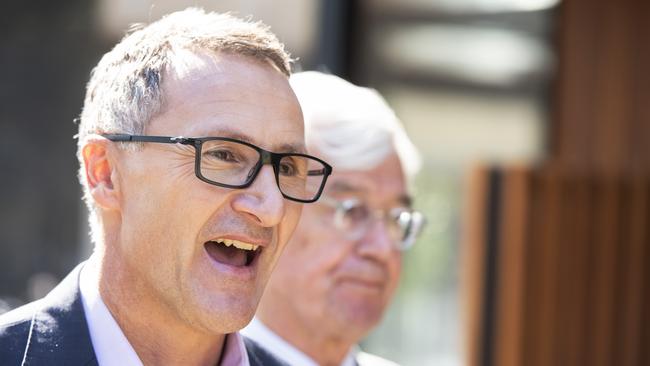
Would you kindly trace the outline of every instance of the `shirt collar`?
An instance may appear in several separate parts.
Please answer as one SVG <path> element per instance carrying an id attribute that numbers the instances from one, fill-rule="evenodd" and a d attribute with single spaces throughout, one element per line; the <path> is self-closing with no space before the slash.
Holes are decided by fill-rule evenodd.
<path id="1" fill-rule="evenodd" d="M 248 355 L 245 346 L 243 338 L 239 332 L 227 334 L 224 347 L 222 351 L 223 356 L 221 361 L 220 366 L 250 366 Z"/>
<path id="2" fill-rule="evenodd" d="M 142 366 L 142 363 L 103 301 L 99 293 L 98 284 L 99 283 L 97 271 L 92 264 L 87 263 L 81 270 L 79 283 L 83 306 L 87 321 L 91 340 L 98 364 L 102 366 L 125 365 Z"/>
<path id="3" fill-rule="evenodd" d="M 89 261 L 81 270 L 79 284 L 83 306 L 87 321 L 92 344 L 98 364 L 102 366 L 121 366 L 125 365 L 134 366 L 143 366 L 142 362 L 101 298 L 99 291 L 99 278 L 96 268 Z M 220 366 L 250 366 L 243 338 L 239 333 L 235 332 L 227 335 L 225 341 Z"/>
<path id="4" fill-rule="evenodd" d="M 263 345 L 269 351 L 277 357 L 291 365 L 310 366 L 318 366 L 317 362 L 281 337 L 266 326 L 256 316 L 247 327 L 242 330 L 242 334 Z M 356 345 L 350 349 L 340 366 L 353 366 L 357 365 L 355 360 L 359 349 Z"/>

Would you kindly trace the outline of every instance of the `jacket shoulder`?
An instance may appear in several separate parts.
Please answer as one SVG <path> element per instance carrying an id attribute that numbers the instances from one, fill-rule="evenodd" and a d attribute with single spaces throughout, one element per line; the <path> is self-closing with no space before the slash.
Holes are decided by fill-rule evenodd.
<path id="1" fill-rule="evenodd" d="M 20 307 L 4 314 L 0 315 L 0 364 L 5 365 L 19 365 L 23 357 L 27 343 L 31 326 L 33 316 L 40 306 L 40 301 L 36 301 Z"/>
<path id="2" fill-rule="evenodd" d="M 38 311 L 41 305 L 42 300 L 38 300 L 27 304 L 0 315 L 0 335 L 2 335 L 5 329 L 21 323 L 27 322 L 31 322 L 32 318 L 36 311 Z"/>
<path id="3" fill-rule="evenodd" d="M 359 366 L 399 366 L 398 364 L 391 361 L 372 354 L 360 351 L 357 355 L 356 359 Z"/>

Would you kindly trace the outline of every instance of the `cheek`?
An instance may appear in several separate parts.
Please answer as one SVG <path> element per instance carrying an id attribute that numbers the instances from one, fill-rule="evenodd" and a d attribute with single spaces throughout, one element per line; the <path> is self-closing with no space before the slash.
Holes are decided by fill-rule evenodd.
<path id="1" fill-rule="evenodd" d="M 389 261 L 387 266 L 390 278 L 389 283 L 389 295 L 388 293 L 389 298 L 392 297 L 395 291 L 399 284 L 400 280 L 402 264 L 402 260 L 401 255 L 397 255 Z"/>
<path id="2" fill-rule="evenodd" d="M 346 243 L 338 241 L 335 236 L 322 233 L 321 235 L 315 234 L 315 239 L 307 244 L 302 254 L 302 259 L 305 263 L 305 274 L 306 286 L 313 288 L 321 297 L 326 296 L 336 289 L 337 283 L 341 268 L 350 254 Z"/>
<path id="3" fill-rule="evenodd" d="M 295 233 L 301 218 L 302 211 L 303 205 L 295 202 L 287 201 L 287 202 L 283 219 L 281 223 L 278 228 L 278 233 L 281 244 L 287 243 L 294 233 Z"/>
<path id="4" fill-rule="evenodd" d="M 149 235 L 169 235 L 176 231 L 181 223 L 177 218 L 185 216 L 186 212 L 187 204 L 182 202 L 182 198 L 179 193 L 184 190 L 180 188 L 172 189 L 168 186 L 154 180 L 147 182 L 137 182 L 129 186 L 124 195 L 124 208 L 125 224 L 132 225 L 136 222 L 138 223 L 135 232 L 143 232 L 155 230 L 155 233 L 148 232 Z"/>
<path id="5" fill-rule="evenodd" d="M 314 295 L 325 292 L 331 286 L 336 274 L 336 268 L 342 263 L 351 247 L 350 243 L 341 242 L 329 224 L 319 215 L 309 207 L 305 207 L 302 217 L 290 241 L 280 259 L 276 271 L 281 271 L 285 279 L 297 285 L 295 291 L 308 291 Z"/>
<path id="6" fill-rule="evenodd" d="M 152 195 L 145 197 L 139 197 L 130 201 L 130 209 L 125 213 L 123 225 L 125 228 L 122 233 L 130 233 L 129 247 L 133 255 L 132 261 L 137 265 L 147 266 L 152 271 L 169 274 L 172 270 L 173 262 L 185 261 L 188 256 L 187 250 L 182 248 L 192 248 L 187 241 L 191 240 L 188 230 L 187 213 L 180 207 L 176 208 L 173 200 Z M 151 258 L 157 258 L 153 262 Z"/>
<path id="7" fill-rule="evenodd" d="M 314 290 L 321 289 L 328 286 L 331 281 L 331 277 L 335 274 L 336 268 L 345 256 L 340 247 L 340 243 L 332 242 L 332 236 L 325 230 L 301 224 L 296 231 L 280 260 L 280 265 L 284 271 L 289 270 L 304 287 L 308 290 Z"/>
<path id="8" fill-rule="evenodd" d="M 171 261 L 188 261 L 195 247 L 194 243 L 201 227 L 217 205 L 214 194 L 210 195 L 209 189 L 204 189 L 194 182 L 183 179 L 172 180 L 167 177 L 163 179 L 152 179 L 156 172 L 152 172 L 148 177 L 137 177 L 126 182 L 124 198 L 123 224 L 125 228 L 124 233 L 132 233 L 133 239 L 141 251 L 152 251 L 155 257 Z"/>

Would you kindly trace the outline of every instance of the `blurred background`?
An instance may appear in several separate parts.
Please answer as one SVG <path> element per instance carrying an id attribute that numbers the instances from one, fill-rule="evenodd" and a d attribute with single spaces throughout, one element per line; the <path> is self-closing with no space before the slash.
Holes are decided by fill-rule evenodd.
<path id="1" fill-rule="evenodd" d="M 650 96 L 650 6 L 642 0 L 572 0 L 565 3 L 558 0 L 315 0 L 296 1 L 72 0 L 3 1 L 0 10 L 0 313 L 46 294 L 63 276 L 90 253 L 86 214 L 77 180 L 74 133 L 91 67 L 123 36 L 130 23 L 154 21 L 166 13 L 195 5 L 217 11 L 232 11 L 268 23 L 297 60 L 296 69 L 329 71 L 358 84 L 377 88 L 393 107 L 425 159 L 417 182 L 416 207 L 424 211 L 430 224 L 416 246 L 405 257 L 401 288 L 382 324 L 364 343 L 362 348 L 405 365 L 650 365 L 650 109 L 645 108 Z"/>

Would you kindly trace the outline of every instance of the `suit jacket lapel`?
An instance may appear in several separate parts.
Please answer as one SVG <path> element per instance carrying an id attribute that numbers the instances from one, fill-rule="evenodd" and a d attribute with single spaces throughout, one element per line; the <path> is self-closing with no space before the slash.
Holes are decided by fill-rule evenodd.
<path id="1" fill-rule="evenodd" d="M 250 366 L 289 366 L 288 364 L 282 361 L 251 339 L 247 337 L 244 337 L 244 342 L 249 359 Z"/>
<path id="2" fill-rule="evenodd" d="M 41 306 L 35 313 L 32 320 L 30 333 L 25 352 L 24 365 L 97 365 L 84 312 L 79 286 L 79 276 L 83 263 L 73 270 L 66 278 L 41 301 Z"/>

